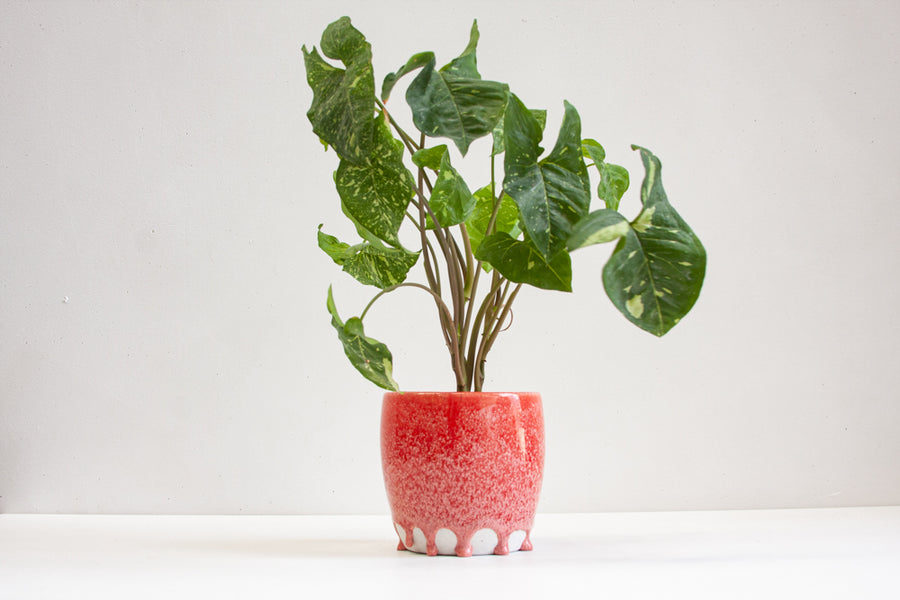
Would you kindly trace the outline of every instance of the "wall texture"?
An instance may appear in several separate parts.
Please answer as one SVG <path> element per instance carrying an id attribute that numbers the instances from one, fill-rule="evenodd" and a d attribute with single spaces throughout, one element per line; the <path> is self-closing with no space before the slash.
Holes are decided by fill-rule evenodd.
<path id="1" fill-rule="evenodd" d="M 506 81 L 527 104 L 549 108 L 548 137 L 554 137 L 566 98 L 582 112 L 584 135 L 602 140 L 612 160 L 630 168 L 634 183 L 622 209 L 635 215 L 641 163 L 629 144 L 647 145 L 662 158 L 668 196 L 705 242 L 710 258 L 705 291 L 692 314 L 665 338 L 657 340 L 627 324 L 606 299 L 598 276 L 610 248 L 596 247 L 575 254 L 575 294 L 522 291 L 511 330 L 500 337 L 489 364 L 489 389 L 538 390 L 544 395 L 548 444 L 542 511 L 585 511 L 900 504 L 900 370 L 898 253 L 900 124 L 899 4 L 891 2 L 458 2 L 448 11 L 445 3 L 356 2 L 279 3 L 34 2 L 0 4 L 0 512 L 334 513 L 386 511 L 378 453 L 379 393 L 347 365 L 323 306 L 331 282 L 343 312 L 359 312 L 371 294 L 342 273 L 315 247 L 316 226 L 349 236 L 330 180 L 336 157 L 322 151 L 304 115 L 312 96 L 305 83 L 300 46 L 317 44 L 324 25 L 347 13 L 373 44 L 377 80 L 426 48 L 447 62 L 464 48 L 472 18 L 480 20 L 479 68 L 486 78 Z M 413 291 L 400 291 L 373 308 L 366 328 L 393 348 L 396 378 L 405 389 L 447 389 L 453 384 L 431 306 Z M 466 163 L 463 171 L 484 178 L 486 165 Z M 394 94 L 393 111 L 404 110 L 401 94 Z"/>

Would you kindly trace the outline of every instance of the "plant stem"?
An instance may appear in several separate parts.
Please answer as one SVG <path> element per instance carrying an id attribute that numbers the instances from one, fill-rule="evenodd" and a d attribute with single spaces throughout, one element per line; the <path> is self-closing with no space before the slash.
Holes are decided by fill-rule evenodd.
<path id="1" fill-rule="evenodd" d="M 470 384 L 473 380 L 474 368 L 478 338 L 477 332 L 481 327 L 485 313 L 489 304 L 490 299 L 496 294 L 503 282 L 495 276 L 494 281 L 494 286 L 488 294 L 484 298 L 475 317 L 475 320 L 470 330 L 467 321 L 465 329 L 470 335 L 466 363 L 466 369 L 467 379 Z M 474 304 L 474 298 L 470 300 L 470 309 Z"/>
<path id="2" fill-rule="evenodd" d="M 479 355 L 476 359 L 476 371 L 473 375 L 475 391 L 482 391 L 484 379 L 484 364 L 488 353 L 492 347 L 502 329 L 503 324 L 510 313 L 512 304 L 521 288 L 522 284 L 518 283 L 512 292 L 503 304 L 503 308 L 491 332 L 487 338 L 482 340 L 482 344 L 479 350 Z"/>
<path id="3" fill-rule="evenodd" d="M 412 287 L 424 290 L 425 291 L 432 295 L 439 307 L 449 316 L 449 309 L 443 301 L 443 299 L 426 286 L 415 282 L 404 282 L 383 289 L 379 292 L 371 299 L 362 312 L 359 318 L 360 320 L 364 319 L 368 311 L 377 300 L 384 295 L 402 287 Z"/>
<path id="4" fill-rule="evenodd" d="M 391 117 L 384 104 L 376 97 L 375 101 L 384 115 L 387 122 L 394 128 L 409 151 L 411 155 L 417 150 L 422 148 L 424 144 L 424 140 L 417 147 L 414 141 Z"/>

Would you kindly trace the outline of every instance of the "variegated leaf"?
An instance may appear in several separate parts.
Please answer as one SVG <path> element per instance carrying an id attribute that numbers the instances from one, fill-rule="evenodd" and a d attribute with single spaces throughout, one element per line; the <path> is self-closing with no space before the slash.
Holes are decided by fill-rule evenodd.
<path id="1" fill-rule="evenodd" d="M 419 252 L 411 252 L 401 248 L 391 248 L 364 242 L 354 246 L 341 242 L 335 237 L 321 232 L 321 225 L 318 234 L 318 246 L 329 255 L 335 263 L 343 267 L 343 271 L 349 274 L 363 284 L 375 286 L 384 289 L 402 283 L 410 270 L 418 260 Z"/>
<path id="2" fill-rule="evenodd" d="M 332 318 L 332 325 L 336 330 L 345 352 L 352 365 L 367 379 L 387 390 L 398 391 L 399 387 L 392 377 L 392 355 L 386 345 L 365 335 L 362 321 L 354 316 L 345 323 L 341 321 L 334 302 L 331 287 L 328 288 L 327 308 Z"/>
<path id="3" fill-rule="evenodd" d="M 571 292 L 571 260 L 564 248 L 558 251 L 549 261 L 528 241 L 516 240 L 506 233 L 496 233 L 489 236 L 482 241 L 476 254 L 477 258 L 488 263 L 510 281 L 527 284 L 543 289 Z"/>
<path id="4" fill-rule="evenodd" d="M 445 137 L 451 139 L 464 156 L 473 140 L 490 133 L 503 115 L 508 95 L 508 85 L 498 82 L 482 80 L 476 68 L 476 48 L 479 35 L 477 23 L 473 23 L 469 43 L 461 55 L 439 70 L 435 68 L 436 62 L 433 56 L 427 61 L 421 56 L 414 65 L 423 68 L 407 89 L 406 99 L 412 111 L 413 121 L 418 130 L 431 137 Z"/>
<path id="5" fill-rule="evenodd" d="M 492 194 L 490 186 L 486 186 L 474 192 L 475 207 L 471 215 L 465 222 L 472 249 L 476 252 L 486 234 L 495 205 L 495 199 Z M 518 237 L 520 231 L 518 227 L 518 210 L 512 198 L 507 195 L 503 194 L 492 232 L 502 232 L 507 233 L 514 238 Z"/>
<path id="6" fill-rule="evenodd" d="M 681 320 L 694 304 L 699 296 L 705 274 L 706 254 L 702 244 L 692 230 L 669 203 L 661 181 L 661 162 L 649 150 L 634 146 L 640 152 L 645 171 L 641 192 L 642 210 L 618 244 L 603 271 L 604 287 L 612 302 L 628 320 L 654 335 L 662 336 Z"/>
<path id="7" fill-rule="evenodd" d="M 564 247 L 574 225 L 588 213 L 590 202 L 589 179 L 582 155 L 580 117 L 572 105 L 565 101 L 565 114 L 556 145 L 546 158 L 539 161 L 541 132 L 538 122 L 517 97 L 511 95 L 504 119 L 506 153 L 504 160 L 505 175 L 503 188 L 517 203 L 523 225 L 535 247 L 547 261 Z"/>
<path id="8" fill-rule="evenodd" d="M 394 246 L 399 246 L 397 234 L 414 191 L 414 180 L 402 161 L 403 143 L 393 138 L 382 115 L 375 118 L 373 152 L 360 164 L 342 160 L 335 176 L 335 183 L 345 210 L 357 223 L 376 236 Z"/>
<path id="9" fill-rule="evenodd" d="M 439 223 L 443 228 L 463 223 L 471 214 L 475 206 L 475 199 L 464 180 L 451 165 L 449 153 L 445 151 L 441 159 L 439 174 L 429 199 L 429 204 Z M 433 228 L 434 224 L 430 216 L 427 218 L 429 228 Z"/>
<path id="10" fill-rule="evenodd" d="M 567 249 L 571 251 L 590 245 L 610 242 L 628 233 L 630 226 L 626 218 L 616 211 L 609 209 L 602 209 L 592 212 L 576 224 L 567 242 Z"/>
<path id="11" fill-rule="evenodd" d="M 326 57 L 342 61 L 347 69 L 342 69 L 332 66 L 323 59 L 315 48 L 309 52 L 304 45 L 302 49 L 308 82 L 313 91 L 313 101 L 307 115 L 313 127 L 313 131 L 326 143 L 332 146 L 342 159 L 357 164 L 363 161 L 372 151 L 373 144 L 372 117 L 375 105 L 374 75 L 371 60 L 371 47 L 360 32 L 351 25 L 349 18 L 343 17 L 328 26 L 322 36 L 321 47 Z"/>

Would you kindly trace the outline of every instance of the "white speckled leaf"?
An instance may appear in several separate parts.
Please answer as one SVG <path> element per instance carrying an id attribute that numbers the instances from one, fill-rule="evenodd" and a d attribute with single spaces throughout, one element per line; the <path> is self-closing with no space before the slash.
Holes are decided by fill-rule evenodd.
<path id="1" fill-rule="evenodd" d="M 603 271 L 604 288 L 613 303 L 627 319 L 639 327 L 658 336 L 664 335 L 689 311 L 698 298 L 705 274 L 706 254 L 701 242 L 668 201 L 660 179 L 661 165 L 659 159 L 646 149 L 635 147 L 640 152 L 646 172 L 641 191 L 643 210 L 632 223 L 612 254 Z"/>
<path id="2" fill-rule="evenodd" d="M 342 159 L 357 163 L 361 162 L 372 150 L 372 119 L 375 103 L 374 77 L 371 61 L 371 48 L 362 34 L 351 25 L 349 18 L 343 17 L 328 26 L 322 36 L 321 45 L 323 53 L 330 58 L 342 60 L 347 70 L 337 68 L 325 62 L 314 47 L 310 52 L 303 46 L 304 60 L 308 82 L 314 93 L 313 101 L 307 115 L 315 132 L 323 141 L 332 146 Z"/>
<path id="3" fill-rule="evenodd" d="M 335 183 L 345 210 L 357 223 L 376 236 L 394 246 L 399 246 L 397 234 L 414 191 L 414 179 L 402 162 L 403 144 L 392 136 L 382 116 L 375 118 L 373 152 L 358 165 L 343 159 L 335 175 Z"/>
<path id="4" fill-rule="evenodd" d="M 505 176 L 503 184 L 504 189 L 515 201 L 518 207 L 522 223 L 534 246 L 547 260 L 563 249 L 574 225 L 588 214 L 590 202 L 589 180 L 583 158 L 581 144 L 581 125 L 579 115 L 572 105 L 565 103 L 565 114 L 556 145 L 545 159 L 538 161 L 541 150 L 539 145 L 542 135 L 538 122 L 517 97 L 511 95 L 504 119 L 505 143 L 506 151 L 504 161 Z"/>
<path id="5" fill-rule="evenodd" d="M 543 289 L 571 292 L 571 261 L 568 253 L 563 249 L 558 251 L 549 261 L 527 241 L 513 239 L 508 233 L 496 233 L 489 236 L 482 241 L 476 253 L 477 258 L 488 263 L 510 281 L 527 284 Z"/>
<path id="6" fill-rule="evenodd" d="M 567 241 L 567 247 L 569 251 L 591 245 L 610 242 L 629 232 L 630 226 L 626 218 L 615 210 L 607 209 L 601 209 L 592 212 L 577 223 Z"/>
<path id="7" fill-rule="evenodd" d="M 476 48 L 479 37 L 477 23 L 473 23 L 468 44 L 462 54 L 439 70 L 434 69 L 436 62 L 433 56 L 426 61 L 424 56 L 419 56 L 415 66 L 423 66 L 422 70 L 411 83 L 407 90 L 406 99 L 412 111 L 413 121 L 418 130 L 431 137 L 445 137 L 451 139 L 464 156 L 473 140 L 492 132 L 495 125 L 502 118 L 508 95 L 508 84 L 483 80 L 476 69 Z"/>
<path id="8" fill-rule="evenodd" d="M 362 320 L 354 316 L 345 323 L 341 321 L 334 302 L 331 287 L 328 288 L 327 308 L 332 317 L 332 325 L 337 331 L 346 355 L 355 368 L 367 379 L 387 390 L 398 391 L 399 387 L 392 377 L 392 354 L 383 343 L 365 336 Z"/>
<path id="9" fill-rule="evenodd" d="M 383 289 L 402 283 L 406 278 L 408 272 L 417 261 L 419 253 L 399 248 L 391 248 L 364 242 L 354 246 L 341 242 L 335 237 L 321 232 L 321 225 L 318 234 L 318 246 L 329 255 L 335 263 L 342 266 L 344 271 L 365 285 L 372 285 Z"/>

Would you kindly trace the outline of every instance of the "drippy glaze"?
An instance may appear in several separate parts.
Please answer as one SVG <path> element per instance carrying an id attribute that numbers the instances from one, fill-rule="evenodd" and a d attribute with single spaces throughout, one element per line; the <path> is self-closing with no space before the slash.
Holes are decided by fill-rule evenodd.
<path id="1" fill-rule="evenodd" d="M 510 553 L 510 536 L 517 531 L 524 532 L 524 539 L 517 549 L 532 550 L 530 536 L 541 483 L 544 453 L 543 422 L 540 395 L 531 393 L 391 393 L 385 395 L 382 416 L 382 458 L 386 487 L 394 521 L 403 530 L 398 549 L 414 549 L 413 530 L 418 527 L 425 539 L 425 552 L 430 555 L 438 554 L 436 537 L 441 529 L 450 530 L 456 537 L 455 555 L 472 556 L 472 537 L 483 529 L 491 529 L 498 539 L 492 553 L 503 555 Z"/>

